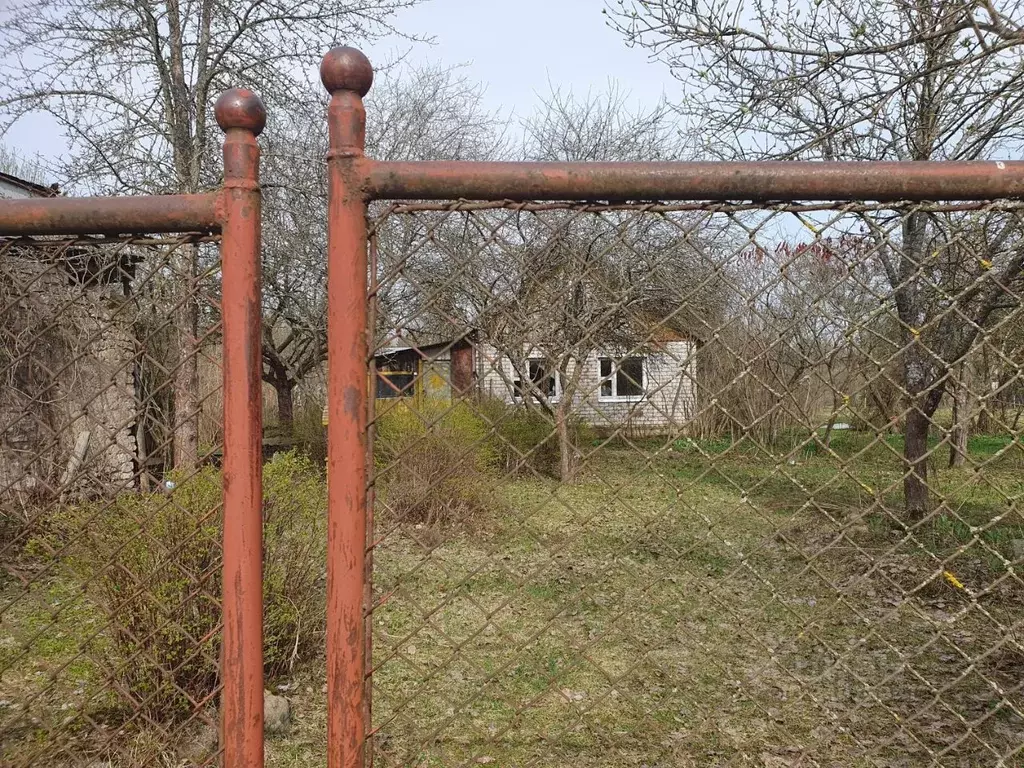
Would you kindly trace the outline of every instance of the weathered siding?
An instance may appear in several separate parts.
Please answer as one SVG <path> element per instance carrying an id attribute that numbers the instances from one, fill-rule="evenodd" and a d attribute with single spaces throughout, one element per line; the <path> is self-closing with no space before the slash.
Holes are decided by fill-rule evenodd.
<path id="1" fill-rule="evenodd" d="M 633 401 L 603 399 L 600 395 L 600 357 L 620 357 L 613 352 L 592 354 L 586 359 L 574 401 L 573 413 L 595 427 L 622 430 L 632 434 L 670 434 L 684 431 L 695 410 L 696 345 L 690 340 L 658 342 L 639 356 L 644 357 L 645 396 Z M 492 345 L 482 343 L 477 346 L 477 363 L 481 394 L 511 402 L 515 401 L 512 384 L 517 377 L 510 359 Z"/>
<path id="2" fill-rule="evenodd" d="M 0 176 L 0 199 L 30 199 L 34 197 L 43 196 L 32 192 L 31 185 L 18 183 L 13 179 L 7 179 Z"/>

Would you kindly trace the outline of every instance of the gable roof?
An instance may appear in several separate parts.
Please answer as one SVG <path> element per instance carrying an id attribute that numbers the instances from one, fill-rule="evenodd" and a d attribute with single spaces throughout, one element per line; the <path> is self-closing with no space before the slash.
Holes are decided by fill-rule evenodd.
<path id="1" fill-rule="evenodd" d="M 41 185 L 4 172 L 0 172 L 0 182 L 22 189 L 37 197 L 54 197 L 60 195 L 58 186 L 55 184 L 48 186 Z"/>

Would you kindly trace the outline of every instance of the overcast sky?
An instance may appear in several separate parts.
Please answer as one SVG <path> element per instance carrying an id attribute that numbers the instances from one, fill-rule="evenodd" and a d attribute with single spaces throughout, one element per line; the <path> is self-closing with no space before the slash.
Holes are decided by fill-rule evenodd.
<path id="1" fill-rule="evenodd" d="M 487 104 L 523 115 L 529 113 L 538 100 L 538 94 L 548 93 L 550 83 L 582 92 L 605 89 L 610 80 L 617 80 L 636 100 L 648 105 L 656 102 L 663 92 L 670 95 L 675 84 L 664 65 L 649 61 L 645 51 L 627 48 L 623 37 L 608 27 L 602 11 L 604 0 L 431 0 L 400 15 L 398 27 L 435 38 L 435 45 L 414 47 L 409 57 L 413 62 L 438 61 L 447 64 L 467 64 L 467 73 L 487 86 Z M 384 55 L 390 44 L 384 43 L 367 52 L 373 58 Z"/>
<path id="2" fill-rule="evenodd" d="M 613 79 L 631 94 L 631 104 L 653 105 L 664 93 L 671 98 L 676 85 L 664 65 L 650 62 L 643 51 L 627 48 L 622 36 L 607 27 L 602 10 L 604 0 L 430 0 L 401 14 L 395 22 L 400 29 L 435 39 L 435 45 L 417 45 L 408 53 L 411 63 L 438 62 L 448 65 L 465 64 L 467 76 L 484 84 L 486 105 L 507 115 L 523 116 L 531 112 L 542 94 L 549 92 L 549 83 L 581 93 L 604 90 Z M 64 149 L 64 142 L 56 126 L 43 117 L 31 117 L 22 121 L 4 137 L 4 143 L 24 156 L 54 157 Z M 382 42 L 364 51 L 374 60 L 387 61 L 409 46 L 394 40 Z"/>

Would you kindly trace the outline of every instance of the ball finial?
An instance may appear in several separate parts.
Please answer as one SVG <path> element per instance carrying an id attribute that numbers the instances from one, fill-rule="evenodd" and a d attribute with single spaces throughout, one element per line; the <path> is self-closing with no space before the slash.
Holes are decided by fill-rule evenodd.
<path id="1" fill-rule="evenodd" d="M 347 45 L 331 49 L 324 57 L 320 67 L 321 80 L 327 91 L 333 93 L 340 90 L 357 92 L 360 96 L 365 96 L 371 88 L 373 77 L 373 69 L 369 59 L 360 51 Z"/>
<path id="2" fill-rule="evenodd" d="M 255 135 L 259 135 L 265 126 L 266 120 L 266 111 L 261 99 L 249 89 L 236 88 L 225 91 L 218 99 L 214 108 L 216 120 L 221 129 L 226 131 L 239 128 L 251 131 Z"/>

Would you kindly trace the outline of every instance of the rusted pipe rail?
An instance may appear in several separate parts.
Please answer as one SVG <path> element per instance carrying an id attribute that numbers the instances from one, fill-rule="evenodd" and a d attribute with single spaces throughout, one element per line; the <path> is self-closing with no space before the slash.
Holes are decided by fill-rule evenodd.
<path id="1" fill-rule="evenodd" d="M 96 197 L 35 199 L 0 201 L 0 236 L 112 235 L 175 232 L 219 232 L 222 226 L 218 193 L 137 197 Z"/>
<path id="2" fill-rule="evenodd" d="M 1019 197 L 1024 194 L 1024 161 L 924 162 L 678 162 L 644 163 L 382 162 L 361 159 L 357 165 L 368 200 L 465 200 L 682 201 L 763 201 L 786 200 L 813 201 L 971 201 Z"/>

